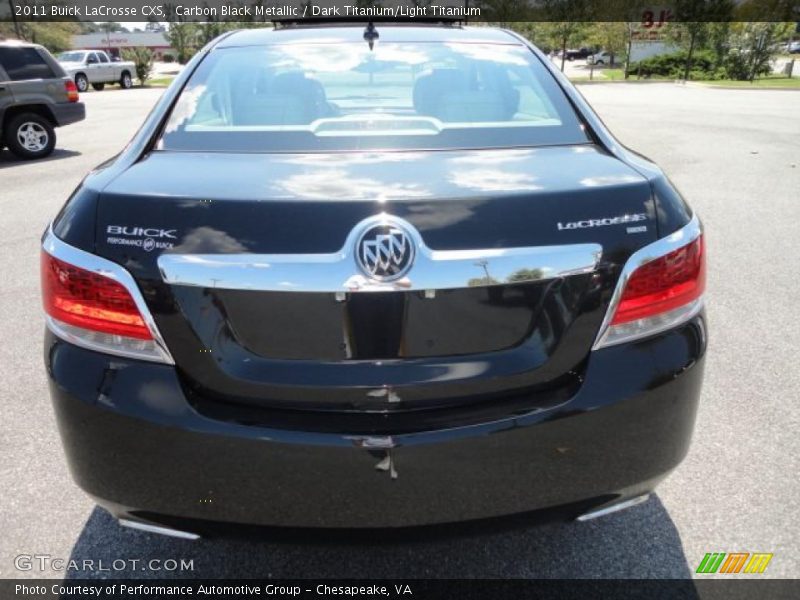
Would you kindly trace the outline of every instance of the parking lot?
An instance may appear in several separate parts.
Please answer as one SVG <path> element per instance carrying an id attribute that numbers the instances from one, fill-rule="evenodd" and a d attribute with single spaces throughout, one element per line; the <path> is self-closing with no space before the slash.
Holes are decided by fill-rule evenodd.
<path id="1" fill-rule="evenodd" d="M 194 560 L 194 572 L 178 574 L 148 571 L 84 572 L 79 576 L 326 577 L 690 577 L 706 552 L 774 552 L 774 557 L 763 577 L 799 577 L 800 545 L 798 474 L 800 469 L 800 370 L 797 366 L 800 332 L 797 246 L 800 241 L 800 93 L 791 91 L 725 90 L 664 83 L 584 85 L 581 89 L 619 139 L 661 164 L 704 220 L 709 251 L 708 311 L 711 333 L 705 384 L 692 448 L 686 460 L 645 505 L 588 523 L 555 524 L 448 539 L 382 542 L 379 538 L 366 545 L 301 541 L 182 541 L 122 529 L 78 490 L 69 477 L 49 402 L 41 354 L 42 317 L 38 292 L 39 235 L 86 172 L 123 148 L 162 91 L 145 89 L 84 94 L 88 120 L 58 131 L 58 148 L 47 161 L 17 162 L 7 150 L 0 153 L 0 246 L 4 262 L 0 304 L 0 417 L 2 424 L 0 474 L 5 530 L 0 538 L 0 577 L 37 577 L 40 571 L 15 571 L 14 557 L 23 553 L 96 560 L 167 558 Z M 45 575 L 57 577 L 65 574 L 46 570 Z"/>

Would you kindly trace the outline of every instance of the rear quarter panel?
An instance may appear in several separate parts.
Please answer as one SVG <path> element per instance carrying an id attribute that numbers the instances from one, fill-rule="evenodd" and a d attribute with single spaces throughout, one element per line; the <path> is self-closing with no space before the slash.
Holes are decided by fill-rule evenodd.
<path id="1" fill-rule="evenodd" d="M 66 102 L 68 101 L 63 79 L 60 78 L 56 79 L 45 79 L 21 81 L 17 81 L 10 83 L 16 105 L 41 105 L 50 106 L 53 104 Z"/>
<path id="2" fill-rule="evenodd" d="M 129 61 L 124 61 L 126 62 L 114 63 L 114 69 L 115 79 L 119 79 L 124 71 L 128 71 L 132 76 L 135 75 L 135 67 L 134 63 Z"/>
<path id="3" fill-rule="evenodd" d="M 2 125 L 6 109 L 13 104 L 13 94 L 10 87 L 7 75 L 1 65 L 0 67 L 0 92 L 0 139 L 2 138 L 3 132 Z"/>
<path id="4" fill-rule="evenodd" d="M 64 84 L 64 78 L 66 74 L 61 66 L 46 49 L 38 46 L 37 51 L 53 72 L 53 77 L 45 79 L 36 79 L 17 81 L 12 81 L 7 83 L 13 94 L 15 105 L 39 105 L 50 106 L 56 103 L 63 103 L 68 101 L 66 90 Z"/>

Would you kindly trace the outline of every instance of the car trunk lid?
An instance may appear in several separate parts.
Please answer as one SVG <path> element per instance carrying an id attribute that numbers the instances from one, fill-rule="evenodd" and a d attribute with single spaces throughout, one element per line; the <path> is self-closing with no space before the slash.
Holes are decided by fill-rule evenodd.
<path id="1" fill-rule="evenodd" d="M 593 145 L 473 151 L 312 154 L 230 154 L 153 152 L 105 188 L 98 207 L 97 253 L 127 267 L 139 283 L 186 384 L 205 396 L 260 406 L 353 411 L 419 410 L 525 393 L 532 394 L 575 384 L 599 328 L 621 265 L 630 254 L 656 237 L 649 182 L 629 167 Z M 401 282 L 354 288 L 330 271 L 335 268 L 369 283 L 354 259 L 354 234 L 360 223 L 384 214 L 407 224 L 418 252 L 404 288 Z M 422 277 L 424 260 L 435 270 Z"/>

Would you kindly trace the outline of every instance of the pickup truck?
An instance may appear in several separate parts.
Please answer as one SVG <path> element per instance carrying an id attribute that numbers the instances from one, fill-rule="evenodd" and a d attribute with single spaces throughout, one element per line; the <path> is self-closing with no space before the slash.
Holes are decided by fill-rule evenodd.
<path id="1" fill-rule="evenodd" d="M 106 83 L 112 84 L 117 83 L 124 89 L 132 88 L 132 78 L 135 71 L 134 63 L 129 61 L 112 60 L 106 52 L 97 50 L 76 50 L 60 53 L 57 58 L 65 72 L 74 79 L 79 92 L 86 92 L 90 84 L 95 90 L 99 91 L 103 89 Z"/>
<path id="2" fill-rule="evenodd" d="M 587 58 L 592 54 L 592 50 L 586 47 L 582 47 L 578 49 L 566 49 L 565 56 L 566 60 L 571 61 L 579 59 L 583 59 Z"/>

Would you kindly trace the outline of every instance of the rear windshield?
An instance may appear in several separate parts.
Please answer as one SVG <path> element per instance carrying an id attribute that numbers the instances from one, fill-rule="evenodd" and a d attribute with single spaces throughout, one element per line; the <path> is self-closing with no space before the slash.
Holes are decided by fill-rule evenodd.
<path id="1" fill-rule="evenodd" d="M 0 63 L 8 75 L 10 81 L 18 81 L 55 78 L 55 76 L 51 68 L 40 54 L 36 48 L 24 46 L 17 47 L 11 46 L 9 47 L 0 47 Z"/>
<path id="2" fill-rule="evenodd" d="M 63 52 L 57 55 L 58 61 L 67 62 L 83 62 L 85 59 L 86 53 L 82 52 Z"/>
<path id="3" fill-rule="evenodd" d="M 169 150 L 244 152 L 302 152 L 377 149 L 438 149 L 502 147 L 584 143 L 588 140 L 572 108 L 550 74 L 531 51 L 522 45 L 460 43 L 377 43 L 371 51 L 366 42 L 286 43 L 278 45 L 216 49 L 201 63 L 184 88 L 166 124 L 158 148 Z"/>

